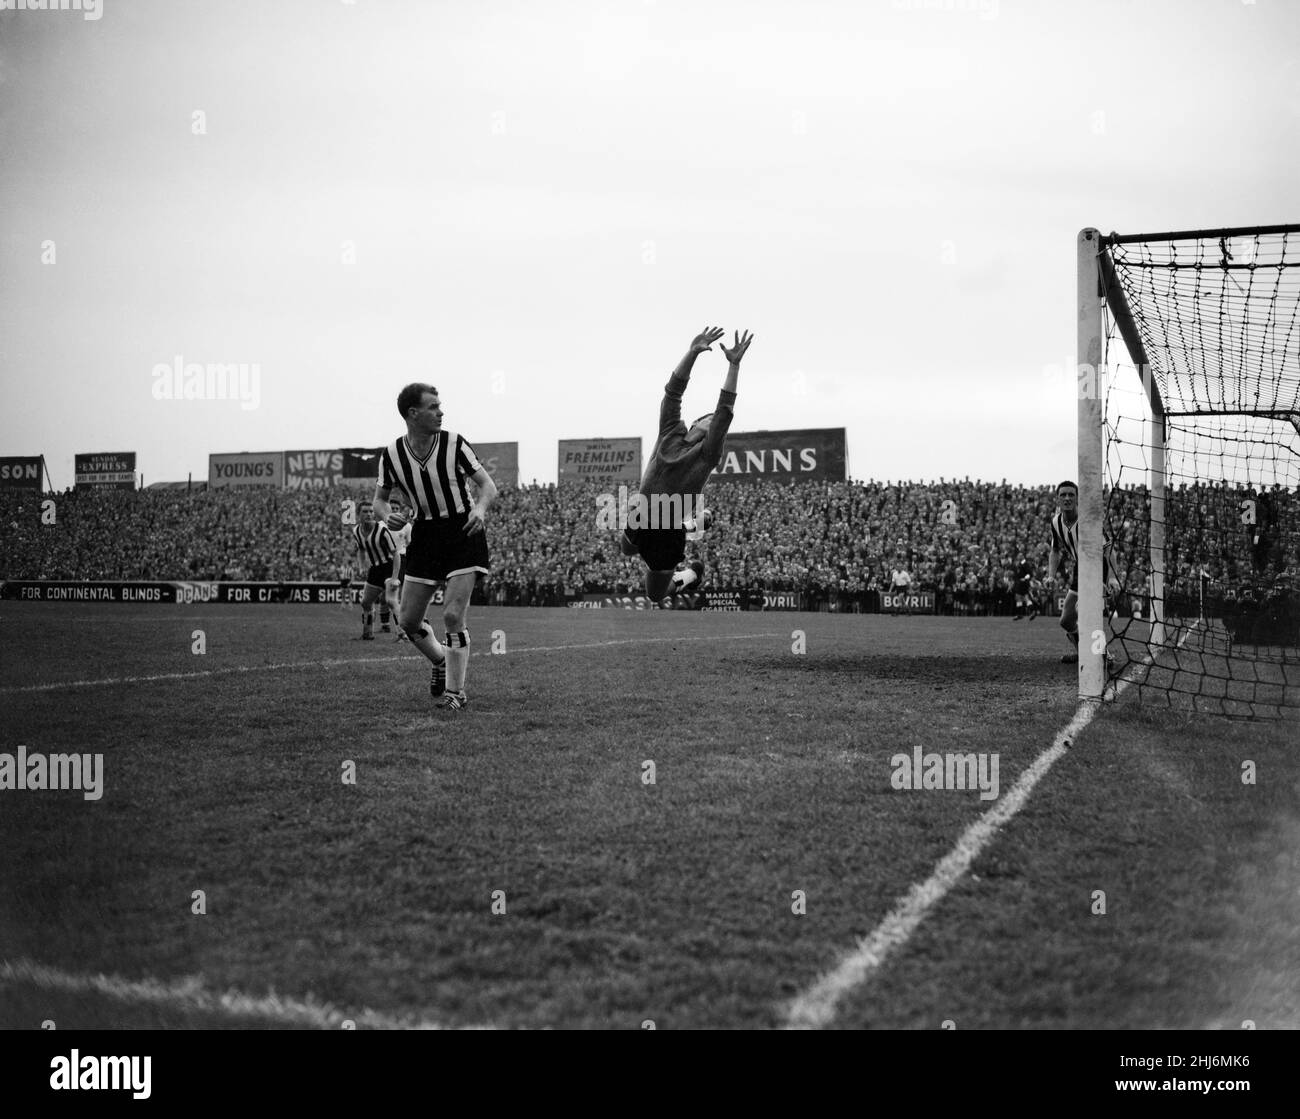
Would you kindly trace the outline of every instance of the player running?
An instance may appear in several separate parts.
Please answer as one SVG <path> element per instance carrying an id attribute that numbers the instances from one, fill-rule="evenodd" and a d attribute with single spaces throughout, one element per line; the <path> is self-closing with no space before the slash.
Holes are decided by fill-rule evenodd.
<path id="1" fill-rule="evenodd" d="M 362 640 L 373 640 L 374 603 L 383 599 L 380 616 L 383 632 L 390 632 L 390 604 L 385 594 L 386 583 L 392 576 L 396 545 L 392 534 L 386 525 L 376 520 L 373 505 L 364 502 L 358 509 L 359 523 L 350 530 L 360 561 L 360 565 L 367 573 L 361 599 L 363 622 Z"/>
<path id="2" fill-rule="evenodd" d="M 415 382 L 403 388 L 396 401 L 408 432 L 383 450 L 374 501 L 375 512 L 393 529 L 400 529 L 407 518 L 392 512 L 388 497 L 399 488 L 415 514 L 400 605 L 400 624 L 410 641 L 433 665 L 429 690 L 444 709 L 459 710 L 468 704 L 465 689 L 470 640 L 466 622 L 470 599 L 479 575 L 488 573 L 490 561 L 484 524 L 486 511 L 497 495 L 497 488 L 465 438 L 442 428 L 442 408 L 435 386 Z M 445 646 L 438 642 L 424 616 L 438 583 L 444 582 Z M 477 500 L 471 501 L 468 483 L 472 481 L 478 490 Z"/>
<path id="3" fill-rule="evenodd" d="M 1052 515 L 1050 522 L 1051 544 L 1047 570 L 1047 584 L 1054 587 L 1060 564 L 1067 560 L 1070 566 L 1070 586 L 1064 601 L 1059 624 L 1075 648 L 1075 652 L 1063 655 L 1060 663 L 1078 663 L 1077 647 L 1079 642 L 1077 604 L 1078 596 L 1078 487 L 1073 481 L 1064 481 L 1057 486 L 1058 511 Z M 1119 581 L 1112 575 L 1111 549 L 1109 541 L 1103 541 L 1103 584 L 1106 592 L 1113 594 L 1119 591 Z M 1108 663 L 1113 659 L 1108 652 L 1107 659 Z"/>
<path id="4" fill-rule="evenodd" d="M 750 332 L 736 332 L 732 348 L 719 347 L 730 363 L 715 412 L 697 418 L 689 428 L 681 421 L 681 405 L 695 359 L 726 334 L 722 328 L 707 328 L 696 336 L 666 385 L 660 412 L 659 434 L 639 488 L 636 512 L 649 515 L 649 524 L 637 524 L 631 514 L 619 544 L 624 555 L 639 555 L 647 565 L 646 594 L 655 603 L 663 599 L 670 589 L 675 571 L 685 558 L 687 507 L 695 505 L 708 477 L 721 459 L 725 437 L 732 422 L 740 363 L 752 340 Z M 677 523 L 661 524 L 656 514 L 666 509 Z M 692 509 L 696 517 L 702 516 L 702 510 Z"/>

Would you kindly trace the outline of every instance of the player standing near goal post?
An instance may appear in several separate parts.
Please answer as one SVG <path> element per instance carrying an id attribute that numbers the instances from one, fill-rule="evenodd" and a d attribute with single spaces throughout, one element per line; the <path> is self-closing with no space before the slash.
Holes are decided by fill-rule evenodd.
<path id="1" fill-rule="evenodd" d="M 1072 481 L 1062 481 L 1057 488 L 1058 510 L 1050 518 L 1051 546 L 1047 569 L 1047 584 L 1054 588 L 1059 568 L 1064 560 L 1070 564 L 1070 583 L 1061 612 L 1060 625 L 1075 648 L 1075 652 L 1063 655 L 1060 663 L 1078 663 L 1077 647 L 1079 642 L 1078 621 L 1078 486 Z M 1103 583 L 1106 593 L 1115 594 L 1119 589 L 1118 579 L 1114 578 L 1109 541 L 1103 541 Z M 1107 661 L 1112 659 L 1108 652 Z"/>
<path id="2" fill-rule="evenodd" d="M 619 544 L 624 555 L 639 555 L 647 565 L 646 592 L 654 603 L 664 598 L 673 584 L 675 571 L 685 558 L 686 518 L 700 516 L 701 510 L 685 513 L 686 503 L 694 503 L 713 469 L 721 459 L 725 437 L 732 421 L 740 363 L 754 336 L 737 330 L 732 348 L 719 347 L 730 363 L 715 412 L 697 418 L 689 428 L 681 421 L 681 405 L 695 359 L 726 334 L 722 328 L 707 328 L 692 340 L 690 347 L 668 381 L 661 406 L 658 438 L 642 479 L 637 497 L 637 511 L 650 513 L 650 525 L 637 524 L 631 514 Z M 676 510 L 680 523 L 663 525 L 659 515 L 664 509 Z"/>
<path id="3" fill-rule="evenodd" d="M 397 531 L 406 519 L 390 510 L 389 497 L 395 487 L 402 491 L 415 516 L 400 603 L 400 624 L 413 646 L 433 664 L 429 691 L 443 709 L 460 710 L 468 704 L 465 689 L 470 643 L 467 621 L 469 602 L 479 575 L 488 573 L 490 561 L 484 524 L 486 511 L 497 495 L 497 488 L 465 438 L 442 428 L 442 407 L 435 386 L 413 382 L 402 389 L 396 404 L 407 425 L 407 434 L 383 449 L 374 501 L 375 512 Z M 444 599 L 445 646 L 439 643 L 424 616 L 438 583 L 445 581 Z M 477 500 L 471 501 L 467 483 L 471 480 L 478 489 Z"/>

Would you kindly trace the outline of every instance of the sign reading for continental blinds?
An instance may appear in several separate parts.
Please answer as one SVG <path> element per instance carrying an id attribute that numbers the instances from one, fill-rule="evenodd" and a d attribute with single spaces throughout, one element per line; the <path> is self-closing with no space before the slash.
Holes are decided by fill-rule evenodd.
<path id="1" fill-rule="evenodd" d="M 506 443 L 473 443 L 472 445 L 480 461 L 499 489 L 517 488 L 519 484 L 518 442 Z"/>
<path id="2" fill-rule="evenodd" d="M 636 438 L 560 440 L 558 444 L 558 484 L 594 481 L 611 490 L 621 483 L 633 490 L 641 480 L 641 438 Z"/>
<path id="3" fill-rule="evenodd" d="M 724 443 L 723 458 L 712 475 L 718 479 L 748 481 L 769 479 L 781 482 L 798 481 L 841 482 L 847 480 L 846 428 L 745 432 L 729 432 Z"/>
<path id="4" fill-rule="evenodd" d="M 271 486 L 279 488 L 283 485 L 283 452 L 211 454 L 209 460 L 208 488 L 248 487 Z"/>
<path id="5" fill-rule="evenodd" d="M 136 452 L 77 454 L 74 457 L 75 487 L 79 489 L 89 487 L 104 487 L 134 489 L 136 482 Z"/>
<path id="6" fill-rule="evenodd" d="M 42 490 L 43 456 L 32 457 L 0 457 L 0 487 L 38 490 Z"/>

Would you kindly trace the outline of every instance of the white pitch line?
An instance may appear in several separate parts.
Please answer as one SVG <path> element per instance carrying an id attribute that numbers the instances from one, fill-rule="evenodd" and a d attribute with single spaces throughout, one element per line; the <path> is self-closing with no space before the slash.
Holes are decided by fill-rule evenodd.
<path id="1" fill-rule="evenodd" d="M 152 1005 L 168 1009 L 236 1018 L 254 1018 L 277 1024 L 316 1029 L 342 1029 L 345 1022 L 352 1022 L 355 1028 L 399 1030 L 448 1028 L 439 1024 L 418 1018 L 397 1017 L 365 1009 L 358 1012 L 344 1011 L 308 997 L 304 999 L 272 994 L 264 997 L 250 996 L 234 990 L 218 992 L 207 989 L 198 979 L 167 983 L 154 979 L 135 981 L 102 975 L 79 975 L 21 959 L 15 962 L 0 962 L 0 989 L 6 984 L 28 984 L 44 990 L 76 995 L 96 994 L 122 1003 Z"/>
<path id="2" fill-rule="evenodd" d="M 838 965 L 790 1003 L 786 1012 L 785 1029 L 817 1029 L 831 1024 L 843 997 L 869 977 L 892 950 L 903 946 L 928 913 L 952 889 L 1003 826 L 1018 812 L 1038 783 L 1101 709 L 1101 700 L 1082 700 L 1069 724 L 1058 733 L 1049 747 L 1023 772 L 1010 792 L 967 828 L 925 881 L 915 885 L 890 911 L 872 933 L 858 941 L 857 947 L 842 959 Z M 1124 678 L 1113 691 L 1116 699 L 1132 681 Z M 1190 627 L 1178 644 L 1180 648 L 1192 631 Z"/>
<path id="3" fill-rule="evenodd" d="M 403 656 L 364 657 L 297 662 L 285 662 L 262 665 L 246 665 L 192 672 L 66 681 L 35 685 L 0 687 L 0 694 L 34 693 L 73 688 L 106 686 L 136 683 L 149 683 L 170 680 L 187 680 L 254 672 L 376 664 L 416 659 L 414 654 Z M 510 656 L 526 653 L 551 652 L 635 644 L 744 640 L 782 636 L 775 633 L 736 635 L 621 639 L 600 642 L 543 647 L 515 648 L 505 655 Z M 488 656 L 493 654 L 481 651 L 472 656 Z"/>

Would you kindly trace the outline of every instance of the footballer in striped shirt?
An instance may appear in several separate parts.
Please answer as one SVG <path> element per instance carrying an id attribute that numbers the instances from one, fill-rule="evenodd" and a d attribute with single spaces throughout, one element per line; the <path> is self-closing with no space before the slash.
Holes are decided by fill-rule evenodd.
<path id="1" fill-rule="evenodd" d="M 382 632 L 391 632 L 390 619 L 390 604 L 385 592 L 388 580 L 392 577 L 396 545 L 392 534 L 386 525 L 376 519 L 374 508 L 370 503 L 364 503 L 358 508 L 359 523 L 350 530 L 361 565 L 367 572 L 361 600 L 363 619 L 362 640 L 373 640 L 374 603 L 382 601 L 380 616 Z"/>
<path id="2" fill-rule="evenodd" d="M 1060 565 L 1067 562 L 1070 575 L 1069 589 L 1065 597 L 1059 623 L 1076 651 L 1062 656 L 1062 663 L 1078 663 L 1077 649 L 1079 640 L 1077 604 L 1078 596 L 1078 486 L 1072 481 L 1062 481 L 1057 488 L 1058 509 L 1050 519 L 1051 544 L 1047 570 L 1047 584 L 1054 587 Z M 1114 575 L 1110 542 L 1103 540 L 1103 580 L 1106 593 L 1118 593 L 1119 585 Z"/>
<path id="3" fill-rule="evenodd" d="M 392 512 L 389 498 L 398 489 L 415 514 L 407 554 L 398 621 L 412 643 L 433 665 L 429 690 L 443 708 L 458 710 L 466 706 L 465 682 L 470 652 L 467 617 L 470 599 L 479 576 L 488 574 L 490 563 L 485 525 L 485 514 L 498 492 L 467 439 L 442 427 L 443 412 L 436 387 L 417 382 L 403 387 L 396 401 L 408 431 L 383 450 L 374 501 L 375 513 L 394 530 L 402 528 L 407 518 Z M 445 644 L 439 642 L 423 616 L 440 582 L 445 582 L 443 609 Z M 475 487 L 478 496 L 471 498 L 470 483 Z"/>

